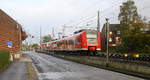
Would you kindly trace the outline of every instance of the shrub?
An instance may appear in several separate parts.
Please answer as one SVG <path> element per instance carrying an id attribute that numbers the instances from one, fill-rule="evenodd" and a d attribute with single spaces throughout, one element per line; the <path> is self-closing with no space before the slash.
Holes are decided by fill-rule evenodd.
<path id="1" fill-rule="evenodd" d="M 150 53 L 150 37 L 148 36 L 149 37 L 142 35 L 143 36 L 138 35 L 140 36 L 127 36 L 123 38 L 123 42 L 119 47 L 118 45 L 118 50 L 123 53 Z"/>
<path id="2" fill-rule="evenodd" d="M 0 71 L 4 69 L 11 63 L 10 60 L 10 53 L 7 51 L 0 50 Z"/>

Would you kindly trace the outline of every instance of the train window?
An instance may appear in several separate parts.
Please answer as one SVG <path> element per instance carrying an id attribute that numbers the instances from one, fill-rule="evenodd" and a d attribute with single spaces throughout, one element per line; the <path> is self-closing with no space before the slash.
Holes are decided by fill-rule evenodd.
<path id="1" fill-rule="evenodd" d="M 53 47 L 57 47 L 57 44 L 53 44 Z"/>
<path id="2" fill-rule="evenodd" d="M 89 34 L 91 33 L 87 33 L 86 38 L 87 36 L 87 43 L 96 44 L 97 44 L 97 34 L 95 33 L 96 34 L 93 33 Z"/>
<path id="3" fill-rule="evenodd" d="M 57 47 L 60 47 L 60 44 L 58 42 Z"/>
<path id="4" fill-rule="evenodd" d="M 69 40 L 68 43 L 70 45 L 74 44 L 74 41 L 73 40 Z"/>
<path id="5" fill-rule="evenodd" d="M 75 38 L 75 44 L 80 44 L 82 40 L 82 36 L 81 35 Z"/>

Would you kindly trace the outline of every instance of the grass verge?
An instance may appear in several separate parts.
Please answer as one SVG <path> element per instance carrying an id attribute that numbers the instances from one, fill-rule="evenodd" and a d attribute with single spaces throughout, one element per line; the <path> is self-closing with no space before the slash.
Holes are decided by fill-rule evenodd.
<path id="1" fill-rule="evenodd" d="M 26 72 L 27 76 L 27 80 L 38 80 L 38 77 L 36 72 L 33 66 L 32 61 L 27 61 L 27 74 Z M 28 56 L 24 55 L 22 55 L 22 58 L 26 59 L 29 58 Z"/>
<path id="2" fill-rule="evenodd" d="M 38 78 L 34 68 L 33 67 L 32 62 L 28 62 L 27 65 L 27 71 L 28 79 L 26 80 L 38 80 Z"/>

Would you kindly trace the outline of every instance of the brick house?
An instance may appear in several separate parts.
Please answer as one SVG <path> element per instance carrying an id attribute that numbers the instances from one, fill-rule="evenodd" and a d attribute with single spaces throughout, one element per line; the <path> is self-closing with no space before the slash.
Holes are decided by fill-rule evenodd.
<path id="1" fill-rule="evenodd" d="M 25 30 L 24 32 L 20 24 L 18 23 L 3 11 L 0 9 L 0 50 L 6 50 L 10 52 L 11 54 L 12 59 L 14 59 L 18 57 L 19 57 L 19 53 L 21 49 L 21 45 L 23 40 L 25 40 L 27 36 L 25 32 Z M 8 46 L 8 43 L 12 43 L 12 46 Z"/>
<path id="2" fill-rule="evenodd" d="M 121 44 L 121 40 L 120 35 L 121 34 L 119 29 L 120 25 L 121 24 L 110 24 L 109 27 L 109 50 L 110 50 L 116 49 L 117 46 Z M 106 28 L 105 23 L 104 25 L 101 32 L 102 46 L 102 51 L 106 51 L 107 47 L 106 43 L 107 39 L 106 32 Z M 146 37 L 150 37 L 150 21 L 149 23 L 145 23 L 144 27 L 141 27 L 140 29 L 142 33 L 146 33 L 148 34 L 144 36 Z"/>
<path id="3" fill-rule="evenodd" d="M 109 36 L 108 42 L 109 44 L 109 49 L 115 49 L 117 45 L 121 44 L 120 35 L 120 30 L 117 28 L 121 25 L 119 24 L 110 24 L 109 27 L 109 34 L 108 32 Z M 106 46 L 107 40 L 106 36 L 107 38 L 106 33 L 106 28 L 105 23 L 102 29 L 101 34 L 102 34 L 101 37 L 103 43 L 102 44 L 102 51 L 106 51 L 106 47 L 108 46 Z"/>

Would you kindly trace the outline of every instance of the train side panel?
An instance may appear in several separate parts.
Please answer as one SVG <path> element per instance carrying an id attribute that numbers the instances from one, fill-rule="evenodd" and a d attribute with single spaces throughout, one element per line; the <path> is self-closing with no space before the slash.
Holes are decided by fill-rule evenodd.
<path id="1" fill-rule="evenodd" d="M 73 36 L 64 38 L 59 40 L 53 41 L 48 43 L 47 45 L 47 50 L 51 51 L 49 50 L 54 51 L 54 50 L 57 51 L 73 51 L 71 52 L 76 51 L 97 51 L 101 50 L 101 43 L 100 32 L 96 33 L 98 32 L 90 33 L 87 34 L 86 32 L 85 32 L 81 32 L 77 34 L 76 34 Z M 43 50 L 44 49 L 46 48 L 45 46 L 46 46 L 44 43 L 42 46 Z"/>

